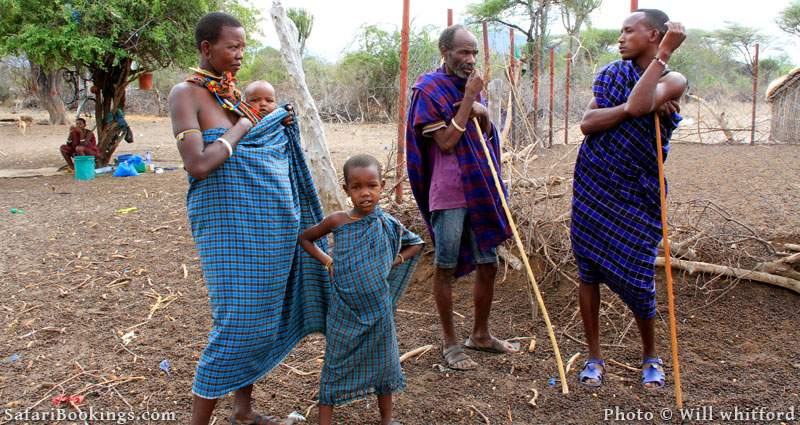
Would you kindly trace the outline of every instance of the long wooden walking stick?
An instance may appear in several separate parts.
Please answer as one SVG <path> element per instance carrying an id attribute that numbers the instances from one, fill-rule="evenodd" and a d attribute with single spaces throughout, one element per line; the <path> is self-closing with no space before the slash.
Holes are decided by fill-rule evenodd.
<path id="1" fill-rule="evenodd" d="M 658 114 L 656 112 L 655 117 L 655 127 L 657 147 L 658 167 L 660 191 L 661 213 L 665 267 L 669 316 L 669 323 L 671 339 L 672 362 L 673 368 L 673 375 L 675 386 L 675 395 L 677 407 L 682 409 L 682 397 L 679 360 L 678 355 L 678 350 L 677 331 L 671 262 L 670 248 L 668 236 L 667 221 L 666 189 L 662 145 L 660 121 Z"/>
<path id="2" fill-rule="evenodd" d="M 515 241 L 526 269 L 529 281 L 533 289 L 546 326 L 556 359 L 562 390 L 562 394 L 568 394 L 569 390 L 562 360 L 556 338 L 541 294 L 538 287 L 523 245 L 505 198 L 503 190 L 497 173 L 493 163 L 491 155 L 476 117 L 472 119 L 479 137 L 482 147 L 492 174 L 496 189 L 498 193 L 506 216 L 513 233 Z"/>

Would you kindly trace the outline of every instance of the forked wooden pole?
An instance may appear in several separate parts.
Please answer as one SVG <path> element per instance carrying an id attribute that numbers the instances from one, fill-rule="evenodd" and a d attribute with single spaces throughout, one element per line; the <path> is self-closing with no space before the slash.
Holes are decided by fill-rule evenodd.
<path id="1" fill-rule="evenodd" d="M 661 210 L 661 215 L 666 279 L 669 316 L 669 323 L 671 339 L 672 362 L 676 404 L 678 408 L 683 408 L 678 351 L 677 331 L 671 262 L 670 247 L 670 243 L 668 238 L 667 217 L 666 191 L 660 122 L 657 112 L 655 115 L 655 127 L 657 147 L 658 164 Z"/>
<path id="2" fill-rule="evenodd" d="M 522 242 L 505 198 L 503 190 L 489 150 L 483 135 L 477 118 L 473 118 L 473 123 L 479 136 L 480 141 L 485 155 L 507 219 L 512 230 L 516 244 L 520 252 L 521 258 L 525 266 L 530 283 L 533 289 L 546 326 L 556 359 L 562 390 L 562 394 L 569 394 L 569 388 L 567 382 L 562 359 L 555 335 L 541 294 L 538 287 Z"/>

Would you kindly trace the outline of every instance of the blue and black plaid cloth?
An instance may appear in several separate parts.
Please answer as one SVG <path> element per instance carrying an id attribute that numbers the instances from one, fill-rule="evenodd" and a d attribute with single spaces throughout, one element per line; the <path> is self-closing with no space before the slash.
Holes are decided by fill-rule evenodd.
<path id="1" fill-rule="evenodd" d="M 285 127 L 280 122 L 288 114 L 284 108 L 279 109 L 261 120 L 241 141 L 232 157 L 203 180 L 190 179 L 187 201 L 187 211 L 209 293 L 213 321 L 208 343 L 197 366 L 193 390 L 196 395 L 206 398 L 219 398 L 230 392 L 251 384 L 280 363 L 302 337 L 314 332 L 324 332 L 330 279 L 324 267 L 297 245 L 298 234 L 322 219 L 322 210 L 300 146 L 297 125 Z M 220 128 L 203 131 L 205 143 L 211 143 L 226 131 Z"/>
<path id="2" fill-rule="evenodd" d="M 319 393 L 319 405 L 338 405 L 373 394 L 388 395 L 404 389 L 405 382 L 400 364 L 394 316 L 397 304 L 409 281 L 419 257 L 418 255 L 393 268 L 392 263 L 403 246 L 422 244 L 422 240 L 389 214 L 377 207 L 372 213 L 359 220 L 334 229 L 333 280 L 326 332 L 327 348 L 325 353 Z"/>
<path id="3" fill-rule="evenodd" d="M 427 143 L 435 143 L 434 139 L 422 135 L 423 126 L 442 121 L 448 125 L 459 109 L 453 104 L 461 101 L 464 95 L 466 80 L 447 73 L 441 68 L 436 71 L 421 75 L 413 87 L 406 134 L 407 146 L 407 164 L 411 189 L 425 221 L 432 239 L 431 214 L 429 207 L 429 194 L 434 160 L 428 153 Z M 512 236 L 511 228 L 503 211 L 500 197 L 506 194 L 498 194 L 488 163 L 492 160 L 497 173 L 501 173 L 499 136 L 493 124 L 490 134 L 485 135 L 491 158 L 486 158 L 479 139 L 478 129 L 470 120 L 466 126 L 466 130 L 454 149 L 461 171 L 461 178 L 467 203 L 469 224 L 476 237 L 479 247 L 483 252 L 496 247 Z M 474 269 L 472 250 L 468 238 L 462 238 L 455 275 L 464 276 Z M 501 186 L 506 190 L 501 179 Z"/>
<path id="4" fill-rule="evenodd" d="M 662 237 L 661 217 L 654 115 L 650 114 L 642 117 L 629 119 L 612 129 L 587 136 L 581 146 L 575 166 L 573 190 L 571 241 L 581 280 L 587 283 L 606 283 L 630 308 L 637 317 L 650 318 L 655 315 L 655 294 L 654 267 L 658 244 Z M 643 71 L 630 61 L 620 60 L 607 65 L 597 74 L 593 86 L 595 101 L 600 109 L 624 104 Z M 660 120 L 665 160 L 669 145 L 669 139 L 682 117 L 675 114 L 669 118 Z"/>

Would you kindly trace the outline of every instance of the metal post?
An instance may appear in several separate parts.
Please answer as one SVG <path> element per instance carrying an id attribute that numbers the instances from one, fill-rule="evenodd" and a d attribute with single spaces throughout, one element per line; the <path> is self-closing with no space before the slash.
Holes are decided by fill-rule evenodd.
<path id="1" fill-rule="evenodd" d="M 539 38 L 536 45 L 535 50 L 534 66 L 533 75 L 533 105 L 534 117 L 533 125 L 535 133 L 538 129 L 539 84 L 541 51 L 541 38 Z"/>
<path id="2" fill-rule="evenodd" d="M 403 181 L 405 168 L 405 142 L 407 111 L 408 67 L 409 33 L 410 0 L 403 0 L 403 18 L 401 34 L 400 75 L 400 84 L 398 98 L 398 112 L 397 145 L 395 179 L 396 184 L 395 193 L 395 201 L 399 204 L 403 204 L 403 186 L 401 182 Z"/>
<path id="3" fill-rule="evenodd" d="M 509 32 L 510 49 L 509 58 L 509 81 L 512 87 L 515 85 L 515 69 L 516 65 L 515 60 L 515 50 L 514 29 L 510 27 Z"/>
<path id="4" fill-rule="evenodd" d="M 569 133 L 569 119 L 570 97 L 571 61 L 571 51 L 568 50 L 566 60 L 566 68 L 565 91 L 565 102 L 564 143 L 565 145 L 569 144 L 568 131 Z"/>
<path id="5" fill-rule="evenodd" d="M 548 143 L 548 147 L 552 147 L 553 137 L 553 119 L 554 97 L 554 48 L 550 47 L 550 87 L 549 110 L 549 122 Z"/>
<path id="6" fill-rule="evenodd" d="M 630 5 L 630 11 L 632 12 L 637 9 L 638 9 L 638 0 L 631 0 Z"/>
<path id="7" fill-rule="evenodd" d="M 752 111 L 751 134 L 751 139 L 750 144 L 753 145 L 755 141 L 755 133 L 757 102 L 758 77 L 759 73 L 759 43 L 756 43 L 755 47 L 754 66 L 753 84 L 752 103 Z"/>
<path id="8" fill-rule="evenodd" d="M 490 80 L 491 76 L 490 59 L 489 44 L 488 29 L 488 24 L 485 20 L 483 23 L 482 21 L 483 39 L 483 67 L 484 79 L 487 84 Z"/>
<path id="9" fill-rule="evenodd" d="M 448 27 L 453 25 L 453 9 L 447 9 L 447 25 Z"/>

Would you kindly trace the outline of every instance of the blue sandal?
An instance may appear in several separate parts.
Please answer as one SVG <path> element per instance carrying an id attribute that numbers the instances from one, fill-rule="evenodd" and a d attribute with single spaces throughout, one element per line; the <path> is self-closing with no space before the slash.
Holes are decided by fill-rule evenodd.
<path id="1" fill-rule="evenodd" d="M 605 368 L 605 364 L 603 360 L 597 359 L 590 359 L 584 363 L 584 367 L 579 375 L 579 383 L 585 386 L 594 388 L 602 386 L 604 380 Z M 596 382 L 589 382 L 590 379 Z"/>
<path id="2" fill-rule="evenodd" d="M 664 387 L 665 383 L 665 377 L 663 365 L 663 361 L 658 357 L 649 357 L 644 359 L 642 363 L 642 387 L 648 390 L 658 389 Z M 656 384 L 648 388 L 647 384 Z"/>

